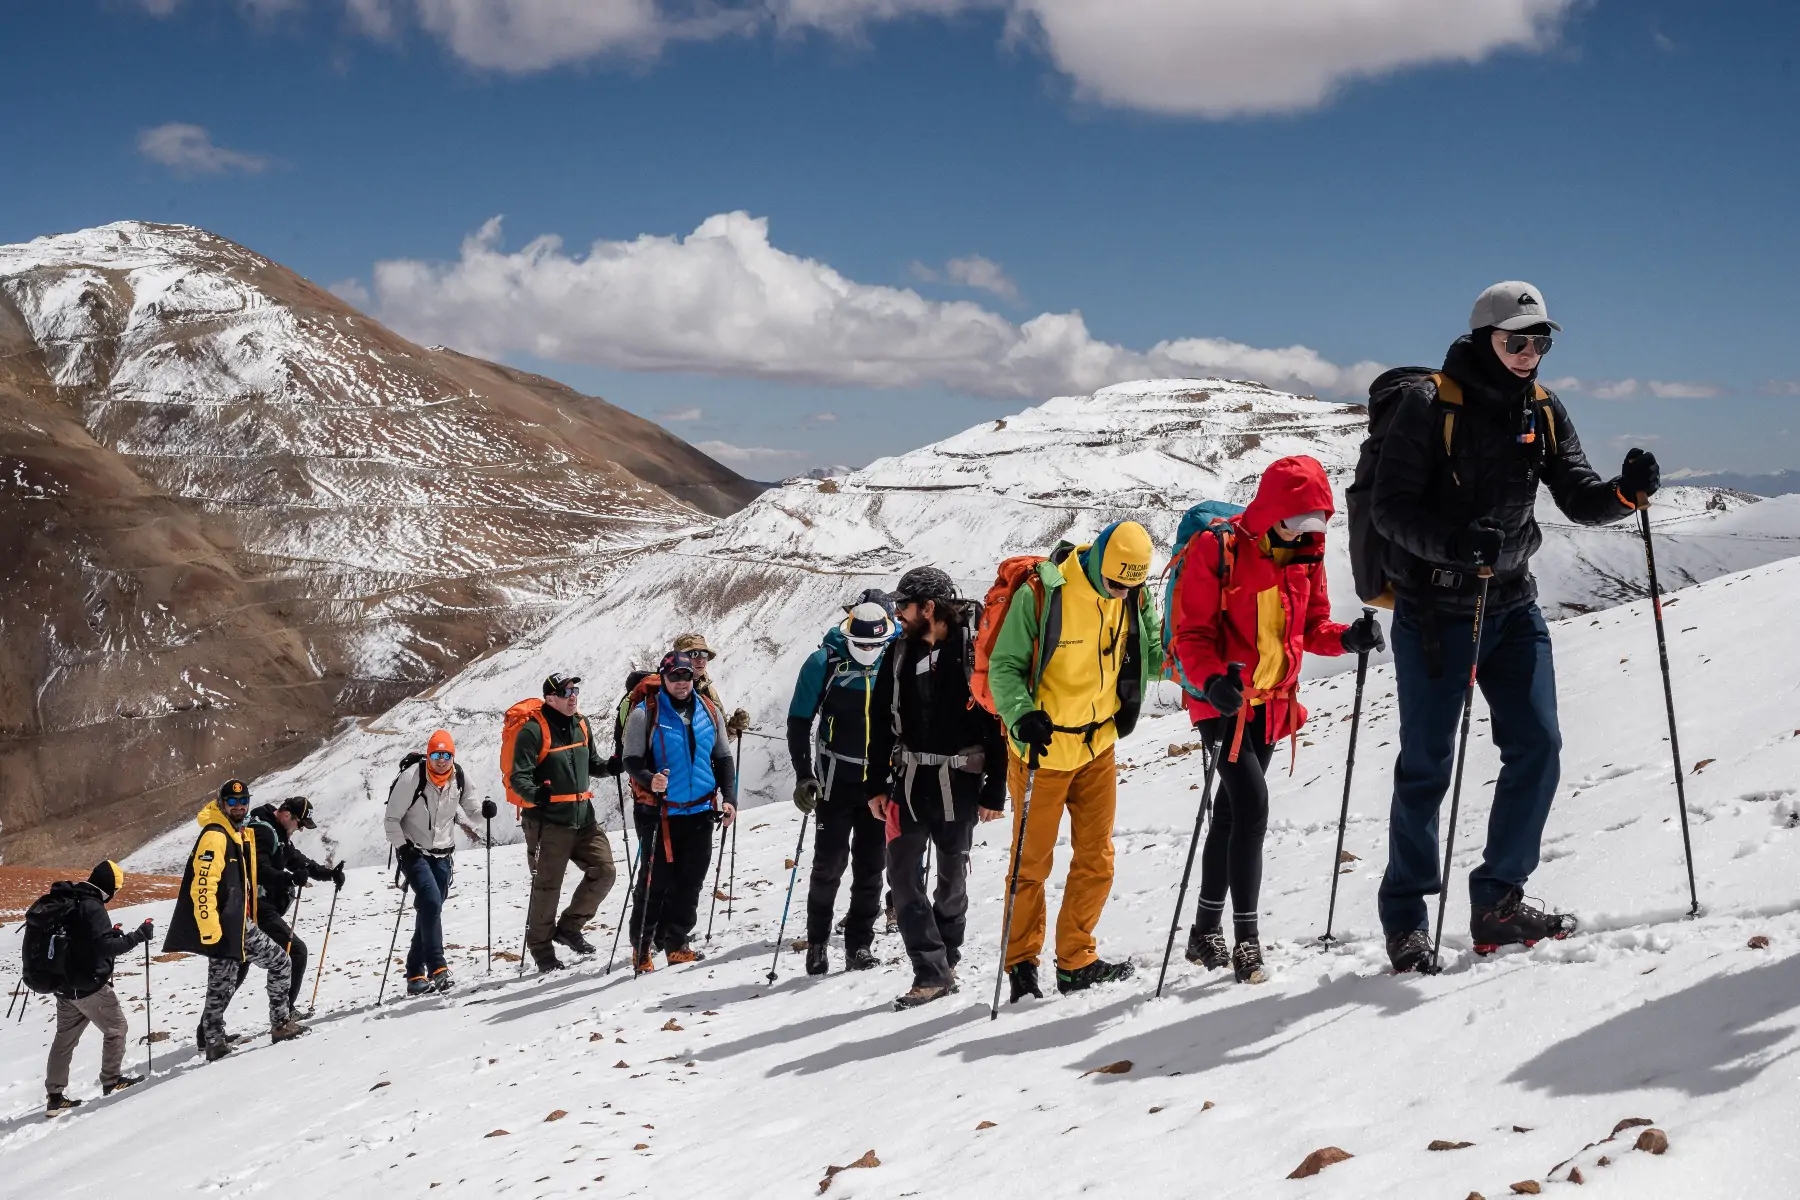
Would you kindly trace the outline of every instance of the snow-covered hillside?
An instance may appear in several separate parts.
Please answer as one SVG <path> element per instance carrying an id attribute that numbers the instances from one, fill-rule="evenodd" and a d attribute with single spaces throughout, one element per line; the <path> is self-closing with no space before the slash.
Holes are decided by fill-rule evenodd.
<path id="1" fill-rule="evenodd" d="M 707 531 L 642 557 L 612 578 L 604 594 L 573 606 L 528 638 L 467 668 L 457 677 L 338 737 L 296 766 L 257 782 L 263 792 L 311 795 L 341 853 L 362 864 L 385 858 L 377 804 L 399 759 L 441 725 L 456 732 L 466 769 L 484 794 L 499 797 L 499 715 L 555 669 L 587 679 L 587 711 L 605 713 L 632 667 L 651 666 L 679 632 L 700 629 L 723 654 L 712 668 L 728 704 L 748 707 L 758 731 L 744 742 L 746 800 L 752 804 L 786 797 L 793 778 L 779 736 L 797 670 L 844 605 L 867 586 L 889 587 L 907 566 L 933 562 L 954 574 L 972 596 L 983 594 L 998 560 L 1010 554 L 1047 551 L 1060 537 L 1083 537 L 1124 516 L 1143 520 L 1165 554 L 1184 507 L 1206 496 L 1248 501 L 1266 464 L 1297 452 L 1319 457 L 1342 495 L 1365 427 L 1362 410 L 1267 390 L 1256 384 L 1212 380 L 1139 383 L 1052 401 L 826 483 L 792 481 Z M 1659 508 L 1659 565 L 1671 581 L 1705 578 L 1800 551 L 1800 499 L 1706 508 L 1714 494 L 1671 489 Z M 1631 596 L 1642 577 L 1642 547 L 1629 524 L 1596 531 L 1558 520 L 1549 526 L 1540 576 L 1546 607 L 1555 612 L 1599 607 Z M 1345 618 L 1356 612 L 1339 516 L 1331 562 L 1334 605 Z M 170 864 L 186 838 L 180 829 L 138 856 L 145 863 Z"/>
<path id="2" fill-rule="evenodd" d="M 589 963 L 557 977 L 485 983 L 482 856 L 464 851 L 445 921 L 463 994 L 371 1009 L 397 902 L 379 867 L 355 871 L 339 906 L 312 1036 L 203 1067 L 190 1044 L 203 972 L 196 959 L 155 966 L 154 1026 L 172 1031 L 150 1085 L 101 1101 L 90 1081 L 98 1050 L 91 1033 L 75 1059 L 81 1112 L 45 1123 L 37 1073 L 51 1032 L 43 1002 L 0 1030 L 0 1168 L 9 1194 L 456 1196 L 703 1195 L 724 1199 L 816 1195 L 829 1167 L 878 1160 L 830 1179 L 830 1197 L 1494 1197 L 1524 1190 L 1649 1200 L 1759 1200 L 1800 1194 L 1800 1079 L 1792 1067 L 1800 1047 L 1800 628 L 1791 617 L 1800 559 L 1709 581 L 1667 605 L 1703 914 L 1690 921 L 1654 637 L 1645 603 L 1554 625 L 1565 736 L 1563 781 L 1532 892 L 1582 917 L 1579 936 L 1478 961 L 1468 949 L 1463 879 L 1478 855 L 1496 763 L 1479 707 L 1450 904 L 1449 969 L 1435 979 L 1389 975 L 1374 920 L 1395 729 L 1391 672 L 1371 671 L 1337 918 L 1338 946 L 1321 949 L 1353 685 L 1342 675 L 1308 686 L 1315 713 L 1293 775 L 1275 775 L 1263 922 L 1273 980 L 1243 987 L 1176 961 L 1163 999 L 1150 999 L 1198 799 L 1199 755 L 1169 753 L 1191 736 L 1178 716 L 1152 716 L 1124 746 L 1116 886 L 1099 931 L 1103 953 L 1134 957 L 1141 972 L 1126 984 L 988 1013 L 1008 838 L 1002 826 L 980 832 L 962 994 L 908 1014 L 888 1005 L 909 980 L 896 937 L 878 939 L 884 969 L 808 980 L 790 952 L 773 987 L 765 979 L 799 818 L 787 805 L 752 814 L 738 844 L 736 920 L 719 915 L 709 961 L 636 979 Z M 517 847 L 494 851 L 495 942 L 516 949 L 527 882 Z M 1285 1179 L 1311 1152 L 1332 1145 L 1354 1156 L 1303 1182 Z M 259 974 L 232 1009 L 234 1028 L 258 1034 Z M 1648 1119 L 1667 1136 L 1666 1154 L 1639 1151 L 1627 1119 Z M 317 948 L 326 895 L 312 893 L 297 923 Z M 123 923 L 167 915 L 167 904 L 117 914 Z M 141 992 L 141 968 L 125 967 L 119 990 Z"/>

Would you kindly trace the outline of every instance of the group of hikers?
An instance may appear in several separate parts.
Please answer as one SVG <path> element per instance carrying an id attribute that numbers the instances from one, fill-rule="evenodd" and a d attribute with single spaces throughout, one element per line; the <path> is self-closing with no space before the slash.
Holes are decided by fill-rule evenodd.
<path id="1" fill-rule="evenodd" d="M 1322 464 L 1300 454 L 1270 464 L 1248 506 L 1197 504 L 1173 546 L 1159 617 L 1151 535 L 1136 520 L 1115 520 L 1090 542 L 1004 561 L 984 598 L 965 597 L 943 569 L 920 565 L 852 602 L 800 670 L 786 724 L 796 806 L 817 828 L 807 899 L 805 971 L 826 974 L 837 893 L 848 870 L 850 899 L 841 929 L 845 968 L 870 969 L 884 880 L 913 974 L 896 1006 L 912 1009 L 955 992 L 965 941 L 970 853 L 977 825 L 1012 817 L 1002 966 L 1013 1003 L 1042 996 L 1047 884 L 1066 811 L 1070 860 L 1056 925 L 1053 982 L 1063 994 L 1130 978 L 1132 962 L 1102 958 L 1095 935 L 1113 882 L 1118 739 L 1129 736 L 1157 679 L 1177 680 L 1218 793 L 1199 854 L 1202 872 L 1186 958 L 1250 984 L 1265 980 L 1258 915 L 1272 758 L 1280 742 L 1295 746 L 1308 714 L 1298 695 L 1303 656 L 1369 655 L 1393 642 L 1400 726 L 1379 917 L 1394 970 L 1435 971 L 1426 897 L 1442 892 L 1437 826 L 1472 688 L 1483 691 L 1501 760 L 1482 859 L 1467 881 L 1476 951 L 1567 936 L 1575 922 L 1525 900 L 1559 775 L 1561 743 L 1550 640 L 1529 565 L 1542 540 L 1533 512 L 1540 483 L 1568 519 L 1597 526 L 1631 516 L 1661 483 L 1655 457 L 1634 448 L 1611 479 L 1591 468 L 1563 403 L 1536 379 L 1558 326 L 1533 285 L 1510 280 L 1484 290 L 1440 369 L 1397 368 L 1371 385 L 1369 437 L 1345 500 L 1358 595 L 1393 612 L 1386 632 L 1371 609 L 1349 624 L 1332 621 L 1324 566 L 1326 530 L 1338 507 Z M 700 634 L 680 637 L 651 673 L 633 672 L 614 718 L 613 752 L 605 754 L 580 706 L 581 678 L 558 672 L 506 715 L 502 754 L 505 795 L 519 813 L 532 879 L 524 949 L 541 972 L 561 968 L 556 949 L 594 954 L 584 934 L 616 880 L 615 858 L 591 790 L 596 777 L 628 780 L 638 852 L 628 925 L 635 971 L 702 959 L 693 939 L 716 832 L 735 821 L 739 770 L 729 742 L 749 725 L 742 708 L 727 718 L 707 674 L 714 654 Z M 344 876 L 301 855 L 290 836 L 313 823 L 303 798 L 250 811 L 248 786 L 233 779 L 205 809 L 165 946 L 211 959 L 200 1040 L 210 1060 L 231 1052 L 223 1012 L 252 962 L 267 969 L 271 1035 L 277 1042 L 305 1031 L 292 1012 L 305 948 L 283 922 L 292 883 Z M 448 730 L 409 760 L 389 794 L 385 826 L 417 914 L 405 969 L 410 994 L 449 988 L 441 922 L 459 819 L 493 821 L 498 805 L 472 800 Z M 103 978 L 98 989 L 59 998 L 58 1035 L 45 1085 L 57 1112 L 75 1039 L 90 1019 L 107 1035 L 102 1084 L 120 1087 L 123 1022 Z M 151 935 L 106 933 L 103 905 L 123 873 L 108 862 L 78 889 L 104 961 Z M 559 914 L 563 880 L 571 862 L 582 875 Z"/>

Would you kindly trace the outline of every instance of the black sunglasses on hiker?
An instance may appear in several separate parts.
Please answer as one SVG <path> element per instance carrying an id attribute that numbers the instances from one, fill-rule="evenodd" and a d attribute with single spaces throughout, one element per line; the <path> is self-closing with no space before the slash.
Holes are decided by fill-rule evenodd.
<path id="1" fill-rule="evenodd" d="M 694 673 L 691 669 L 683 668 L 676 668 L 663 673 L 662 677 L 665 682 L 692 682 L 695 677 Z"/>
<path id="2" fill-rule="evenodd" d="M 1550 352 L 1553 342 L 1553 336 L 1549 334 L 1536 334 L 1508 333 L 1503 342 L 1505 353 L 1512 355 L 1522 354 L 1528 347 L 1540 357 Z"/>

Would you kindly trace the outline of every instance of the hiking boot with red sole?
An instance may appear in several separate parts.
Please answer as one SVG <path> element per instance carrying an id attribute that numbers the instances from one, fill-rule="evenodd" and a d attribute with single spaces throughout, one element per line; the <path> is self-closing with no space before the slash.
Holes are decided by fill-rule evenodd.
<path id="1" fill-rule="evenodd" d="M 1490 955 L 1505 946 L 1518 945 L 1530 948 L 1542 940 L 1562 940 L 1578 930 L 1578 922 L 1571 915 L 1546 912 L 1526 902 L 1521 890 L 1515 888 L 1493 906 L 1474 906 L 1471 913 L 1471 936 L 1475 953 L 1482 956 Z"/>
<path id="2" fill-rule="evenodd" d="M 687 948 L 682 948 L 676 950 L 668 951 L 665 956 L 667 963 L 671 966 L 703 961 L 705 956 L 702 952 Z"/>

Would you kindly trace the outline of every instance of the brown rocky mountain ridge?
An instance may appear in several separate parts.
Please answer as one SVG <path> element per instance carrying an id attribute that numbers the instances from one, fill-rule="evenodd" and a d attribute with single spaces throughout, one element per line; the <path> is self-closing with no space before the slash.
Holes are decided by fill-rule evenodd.
<path id="1" fill-rule="evenodd" d="M 124 853 L 188 815 L 230 774 L 252 778 L 303 753 L 345 718 L 378 712 L 546 619 L 638 552 L 738 510 L 761 489 L 650 422 L 545 378 L 403 339 L 323 289 L 236 244 L 194 228 L 128 222 L 0 249 L 0 853 L 6 864 L 80 863 Z"/>

